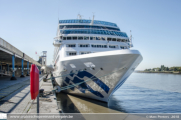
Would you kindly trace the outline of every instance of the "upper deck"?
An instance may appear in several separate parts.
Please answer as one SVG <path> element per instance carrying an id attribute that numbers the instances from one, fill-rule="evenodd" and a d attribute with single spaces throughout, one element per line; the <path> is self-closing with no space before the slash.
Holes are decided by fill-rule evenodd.
<path id="1" fill-rule="evenodd" d="M 78 19 L 71 19 L 67 20 L 59 20 L 59 24 L 91 24 L 92 20 Z M 103 21 L 94 20 L 93 23 L 95 25 L 100 25 L 113 27 L 118 28 L 118 26 L 114 23 Z"/>

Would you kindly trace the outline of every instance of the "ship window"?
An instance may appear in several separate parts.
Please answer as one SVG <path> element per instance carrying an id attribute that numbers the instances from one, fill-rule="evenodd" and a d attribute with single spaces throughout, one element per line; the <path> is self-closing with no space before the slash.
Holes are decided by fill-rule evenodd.
<path id="1" fill-rule="evenodd" d="M 77 40 L 77 37 L 73 37 L 73 40 Z"/>
<path id="2" fill-rule="evenodd" d="M 60 39 L 62 39 L 62 36 L 60 36 Z"/>
<path id="3" fill-rule="evenodd" d="M 106 40 L 106 38 L 102 37 L 102 40 Z"/>
<path id="4" fill-rule="evenodd" d="M 113 38 L 112 41 L 116 41 L 116 38 Z"/>
<path id="5" fill-rule="evenodd" d="M 84 37 L 84 40 L 89 40 L 89 37 Z"/>
<path id="6" fill-rule="evenodd" d="M 96 37 L 96 40 L 100 40 L 100 37 Z"/>
<path id="7" fill-rule="evenodd" d="M 67 37 L 67 40 L 71 40 L 71 37 Z"/>
<path id="8" fill-rule="evenodd" d="M 83 40 L 83 37 L 78 37 L 78 40 Z"/>
<path id="9" fill-rule="evenodd" d="M 92 37 L 94 38 L 95 41 L 96 39 L 96 37 Z"/>
<path id="10" fill-rule="evenodd" d="M 107 41 L 111 41 L 111 38 L 107 38 Z"/>
<path id="11" fill-rule="evenodd" d="M 67 55 L 70 56 L 74 56 L 78 53 L 74 52 L 67 52 Z"/>
<path id="12" fill-rule="evenodd" d="M 63 37 L 63 40 L 66 40 L 66 37 Z"/>
<path id="13" fill-rule="evenodd" d="M 89 47 L 89 44 L 80 44 L 79 47 Z"/>
<path id="14" fill-rule="evenodd" d="M 117 39 L 118 42 L 122 41 L 120 40 L 122 39 Z"/>
<path id="15" fill-rule="evenodd" d="M 74 29 L 70 30 L 64 29 L 59 31 L 63 34 L 86 34 L 84 33 L 89 34 L 98 34 L 109 35 L 113 35 L 127 37 L 126 33 L 123 33 L 119 31 L 113 31 L 103 30 L 99 30 L 93 29 L 95 30 L 85 29 L 78 29 L 80 30 Z"/>
<path id="16" fill-rule="evenodd" d="M 124 49 L 124 46 L 120 46 L 121 49 Z"/>
<path id="17" fill-rule="evenodd" d="M 107 48 L 107 45 L 91 45 L 92 47 L 97 48 Z"/>
<path id="18" fill-rule="evenodd" d="M 64 26 L 60 26 L 60 29 L 63 29 Z"/>
<path id="19" fill-rule="evenodd" d="M 90 40 L 93 40 L 93 37 L 90 37 Z"/>
<path id="20" fill-rule="evenodd" d="M 74 44 L 67 44 L 67 47 L 76 47 L 76 45 Z"/>
<path id="21" fill-rule="evenodd" d="M 86 54 L 92 53 L 90 52 L 80 52 L 81 55 Z"/>
<path id="22" fill-rule="evenodd" d="M 109 45 L 109 48 L 117 48 L 117 45 Z"/>

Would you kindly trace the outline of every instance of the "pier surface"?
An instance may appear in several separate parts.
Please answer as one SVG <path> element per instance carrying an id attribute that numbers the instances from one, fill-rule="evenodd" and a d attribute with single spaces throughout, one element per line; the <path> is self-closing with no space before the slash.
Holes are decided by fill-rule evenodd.
<path id="1" fill-rule="evenodd" d="M 60 112 L 60 111 L 57 106 L 56 95 L 54 95 L 52 91 L 53 89 L 53 87 L 51 82 L 50 80 L 46 82 L 44 82 L 42 81 L 40 88 L 40 89 L 44 89 L 44 91 L 43 96 L 40 96 L 39 99 L 39 112 L 42 113 L 53 113 L 51 114 L 55 113 L 55 114 Z M 29 113 L 37 113 L 37 100 L 34 100 L 31 105 L 28 111 L 26 112 Z"/>
<path id="2" fill-rule="evenodd" d="M 0 77 L 0 85 L 1 83 L 0 90 L 0 113 L 26 113 L 26 112 L 28 108 L 32 102 L 30 94 L 30 77 L 28 76 L 22 78 L 18 77 L 17 80 L 12 81 L 11 79 L 10 81 L 10 77 L 6 76 L 2 76 L 4 77 Z M 40 76 L 40 86 L 43 82 L 42 80 L 43 76 Z"/>
<path id="3" fill-rule="evenodd" d="M 79 97 L 67 94 L 62 92 L 55 95 L 52 91 L 53 89 L 52 83 L 50 80 L 46 82 L 43 82 L 42 78 L 46 76 L 44 75 L 45 76 L 40 76 L 40 89 L 44 89 L 44 91 L 43 96 L 39 97 L 40 108 L 39 109 L 40 113 L 49 114 L 49 115 L 53 114 L 57 116 L 65 116 L 65 115 L 69 116 L 73 115 L 74 119 L 87 120 L 97 119 L 102 120 L 110 120 L 114 119 L 125 120 L 148 120 L 148 119 L 141 116 L 134 115 L 127 113 L 122 113 L 119 111 L 111 109 L 107 107 L 107 103 L 82 97 Z M 0 113 L 19 113 L 19 114 L 23 113 L 30 114 L 30 115 L 34 113 L 35 115 L 37 112 L 37 100 L 31 100 L 30 89 L 30 78 L 28 77 L 21 78 L 19 77 L 16 81 L 12 81 L 7 77 L 1 77 L 0 81 L 3 85 L 0 88 L 1 93 L 0 106 Z M 80 114 L 75 114 L 75 113 L 79 113 Z"/>

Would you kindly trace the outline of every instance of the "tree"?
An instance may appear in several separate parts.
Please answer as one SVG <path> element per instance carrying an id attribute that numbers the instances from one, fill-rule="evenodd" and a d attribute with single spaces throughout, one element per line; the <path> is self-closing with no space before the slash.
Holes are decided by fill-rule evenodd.
<path id="1" fill-rule="evenodd" d="M 170 68 L 166 67 L 166 71 L 169 71 L 169 69 Z"/>
<path id="2" fill-rule="evenodd" d="M 178 68 L 174 67 L 174 71 L 177 71 L 177 69 Z"/>
<path id="3" fill-rule="evenodd" d="M 165 65 L 161 65 L 161 71 L 163 71 L 165 67 L 163 66 Z"/>

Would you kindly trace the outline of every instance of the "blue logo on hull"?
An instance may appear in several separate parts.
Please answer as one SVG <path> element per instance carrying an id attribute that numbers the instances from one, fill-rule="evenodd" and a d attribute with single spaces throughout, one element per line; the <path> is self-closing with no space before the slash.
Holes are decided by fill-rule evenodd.
<path id="1" fill-rule="evenodd" d="M 104 83 L 99 79 L 98 78 L 94 76 L 90 73 L 86 71 L 78 72 L 80 73 L 76 74 L 71 71 L 70 74 L 71 77 L 73 77 L 72 81 L 70 78 L 66 77 L 65 76 L 65 80 L 64 80 L 67 84 L 72 85 L 71 82 L 74 84 L 79 83 L 85 81 L 83 80 L 82 80 L 85 77 L 93 79 L 92 81 L 93 81 L 99 86 L 108 94 L 110 88 Z M 93 90 L 88 84 L 84 82 L 85 83 L 81 83 L 83 84 L 78 85 L 77 89 L 78 89 L 83 93 L 85 93 L 86 90 L 90 91 L 92 93 L 97 96 L 102 98 L 104 97 L 100 92 L 96 91 Z M 74 89 L 75 87 L 71 88 L 70 89 L 74 91 Z M 64 82 L 63 87 L 66 86 L 67 86 Z M 83 78 L 81 79 L 79 78 Z"/>

